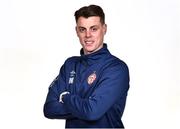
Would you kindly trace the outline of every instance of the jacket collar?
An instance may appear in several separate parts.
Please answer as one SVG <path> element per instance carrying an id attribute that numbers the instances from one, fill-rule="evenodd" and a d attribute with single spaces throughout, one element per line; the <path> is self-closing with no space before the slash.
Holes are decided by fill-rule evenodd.
<path id="1" fill-rule="evenodd" d="M 84 55 L 84 53 L 83 49 L 80 50 L 80 54 L 81 54 L 80 58 L 82 62 L 88 65 L 93 65 L 91 64 L 97 63 L 103 60 L 109 56 L 110 54 L 110 53 L 107 47 L 107 44 L 104 43 L 103 46 L 104 47 L 99 50 L 93 53 L 86 55 Z"/>

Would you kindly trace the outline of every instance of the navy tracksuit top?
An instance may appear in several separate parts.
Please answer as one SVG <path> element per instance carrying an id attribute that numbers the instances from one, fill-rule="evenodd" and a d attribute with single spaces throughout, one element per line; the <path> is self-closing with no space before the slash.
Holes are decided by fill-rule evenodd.
<path id="1" fill-rule="evenodd" d="M 72 57 L 67 59 L 61 68 L 59 74 L 49 87 L 49 89 L 45 104 L 44 105 L 44 113 L 45 117 L 52 119 L 66 119 L 66 128 L 124 128 L 123 124 L 121 120 L 125 106 L 127 94 L 129 87 L 129 71 L 127 65 L 123 61 L 112 55 L 110 53 L 107 48 L 105 43 L 102 48 L 96 52 L 88 55 L 84 55 L 82 48 L 80 57 Z M 59 102 L 59 98 L 60 94 L 65 91 L 71 92 L 68 94 L 64 95 L 63 100 L 64 104 Z"/>

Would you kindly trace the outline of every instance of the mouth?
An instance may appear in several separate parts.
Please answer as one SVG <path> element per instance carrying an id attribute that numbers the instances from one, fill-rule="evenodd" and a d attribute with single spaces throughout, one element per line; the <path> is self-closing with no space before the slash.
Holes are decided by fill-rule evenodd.
<path id="1" fill-rule="evenodd" d="M 89 40 L 85 41 L 85 45 L 87 46 L 91 46 L 94 42 L 95 41 L 87 41 Z"/>

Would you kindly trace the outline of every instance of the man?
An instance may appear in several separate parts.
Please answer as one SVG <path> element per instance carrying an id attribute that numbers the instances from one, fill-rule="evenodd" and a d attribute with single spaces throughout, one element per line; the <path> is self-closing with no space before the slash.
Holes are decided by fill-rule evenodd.
<path id="1" fill-rule="evenodd" d="M 44 106 L 44 113 L 45 117 L 52 119 L 66 119 L 66 128 L 124 128 L 123 124 L 121 120 L 125 106 L 126 98 L 129 87 L 129 73 L 127 65 L 122 61 L 116 57 L 110 54 L 105 43 L 103 43 L 104 36 L 106 32 L 107 28 L 105 21 L 105 17 L 102 8 L 96 5 L 90 5 L 81 8 L 75 12 L 76 26 L 76 32 L 82 46 L 81 52 L 81 56 L 73 57 L 67 59 L 64 64 L 61 68 L 59 74 L 49 87 L 49 91 Z"/>

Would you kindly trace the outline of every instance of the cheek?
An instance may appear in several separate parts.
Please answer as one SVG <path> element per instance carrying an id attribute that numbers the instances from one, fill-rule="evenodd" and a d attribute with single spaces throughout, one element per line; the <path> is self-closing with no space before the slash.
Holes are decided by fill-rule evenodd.
<path id="1" fill-rule="evenodd" d="M 81 40 L 82 40 L 84 36 L 82 34 L 78 34 L 78 38 Z"/>
<path id="2" fill-rule="evenodd" d="M 95 36 L 97 40 L 101 40 L 103 38 L 104 34 L 105 33 L 101 33 L 101 32 L 97 34 L 95 35 L 97 36 Z"/>
<path id="3" fill-rule="evenodd" d="M 93 37 L 97 39 L 101 37 L 101 33 L 99 32 L 97 33 L 93 33 L 92 36 Z"/>
<path id="4" fill-rule="evenodd" d="M 83 36 L 78 36 L 80 42 L 83 46 L 84 40 Z"/>

